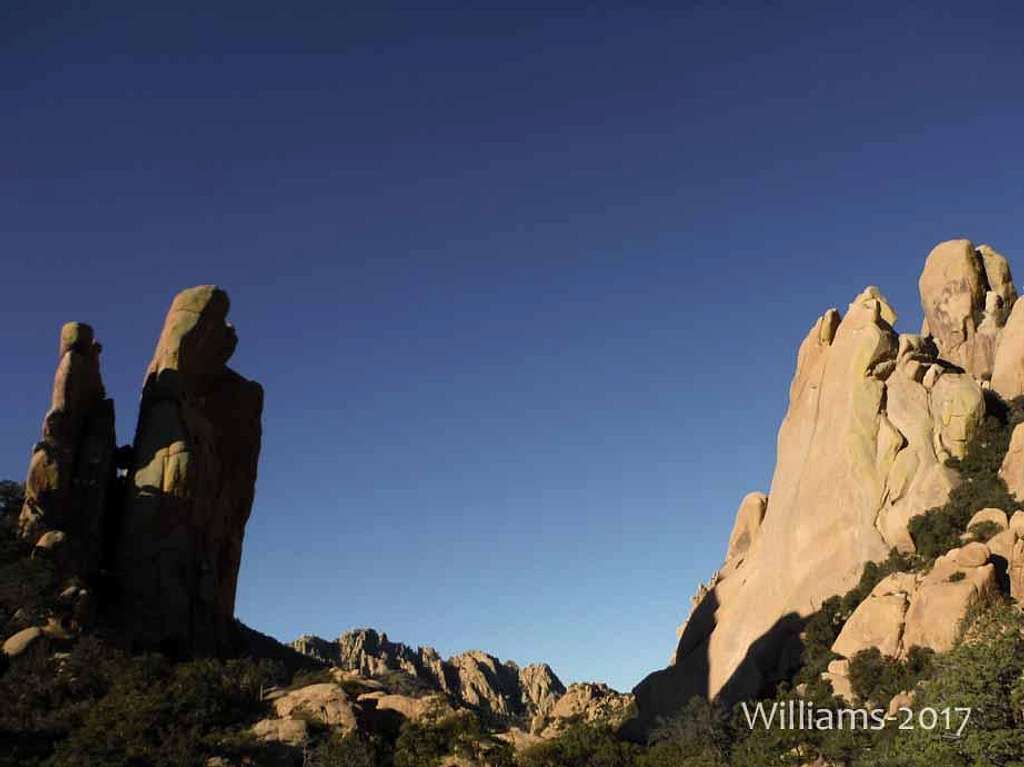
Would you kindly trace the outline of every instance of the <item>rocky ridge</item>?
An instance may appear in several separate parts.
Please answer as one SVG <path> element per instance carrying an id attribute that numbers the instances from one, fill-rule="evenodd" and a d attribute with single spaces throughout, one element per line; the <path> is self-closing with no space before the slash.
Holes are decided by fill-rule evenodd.
<path id="1" fill-rule="evenodd" d="M 386 634 L 365 628 L 346 632 L 333 642 L 307 634 L 290 643 L 293 649 L 329 665 L 344 678 L 394 685 L 394 675 L 404 676 L 420 687 L 421 697 L 442 700 L 451 707 L 468 709 L 485 714 L 488 719 L 519 733 L 516 742 L 521 743 L 555 736 L 573 721 L 621 723 L 632 714 L 632 695 L 619 693 L 600 683 L 572 683 L 567 689 L 547 664 L 533 664 L 523 667 L 480 651 L 469 651 L 444 659 L 431 647 L 412 648 L 402 643 L 390 641 Z"/>

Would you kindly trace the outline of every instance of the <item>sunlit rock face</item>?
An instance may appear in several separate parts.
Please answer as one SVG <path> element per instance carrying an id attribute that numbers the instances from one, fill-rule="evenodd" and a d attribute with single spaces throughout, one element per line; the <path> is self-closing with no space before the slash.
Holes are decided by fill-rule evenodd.
<path id="1" fill-rule="evenodd" d="M 262 387 L 226 367 L 238 341 L 234 329 L 226 320 L 230 302 L 225 292 L 210 285 L 187 289 L 174 298 L 145 378 L 124 510 L 118 541 L 117 566 L 122 615 L 134 643 L 180 653 L 212 655 L 229 643 L 244 530 L 251 510 L 261 435 Z"/>
<path id="2" fill-rule="evenodd" d="M 982 380 L 992 379 L 997 348 L 1002 329 L 1016 300 L 1017 295 L 1006 259 L 988 245 L 976 247 L 968 240 L 961 239 L 940 243 L 930 252 L 919 281 L 919 286 L 925 319 L 922 333 L 933 336 L 940 356 Z"/>
<path id="3" fill-rule="evenodd" d="M 960 478 L 945 461 L 962 455 L 986 412 L 983 388 L 997 366 L 1000 337 L 1017 297 L 1005 259 L 986 245 L 976 249 L 969 241 L 951 241 L 937 246 L 928 257 L 919 285 L 926 320 L 923 334 L 896 334 L 896 313 L 876 288 L 869 287 L 853 300 L 844 316 L 832 308 L 817 320 L 799 348 L 787 412 L 778 435 L 776 466 L 768 495 L 748 494 L 739 508 L 724 565 L 698 593 L 693 610 L 683 626 L 671 666 L 648 676 L 635 690 L 642 728 L 677 710 L 692 696 L 701 696 L 731 702 L 756 694 L 788 674 L 799 661 L 801 620 L 814 613 L 825 599 L 854 587 L 866 562 L 883 560 L 891 549 L 914 550 L 907 527 L 911 518 L 945 502 Z"/>

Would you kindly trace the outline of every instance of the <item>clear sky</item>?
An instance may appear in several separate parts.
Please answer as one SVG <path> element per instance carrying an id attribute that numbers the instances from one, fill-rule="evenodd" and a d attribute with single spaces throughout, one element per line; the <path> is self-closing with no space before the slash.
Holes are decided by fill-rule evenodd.
<path id="1" fill-rule="evenodd" d="M 137 4 L 59 11 L 46 2 L 14 2 L 0 11 L 0 391 L 0 476 L 22 477 L 47 404 L 60 322 L 82 319 L 96 326 L 122 443 L 132 438 L 140 382 L 170 298 L 183 287 L 213 281 L 230 291 L 240 343 L 232 365 L 266 387 L 264 448 L 238 592 L 238 615 L 249 625 L 283 639 L 370 625 L 410 644 L 432 644 L 445 654 L 476 647 L 519 662 L 548 661 L 565 680 L 601 679 L 625 689 L 668 660 L 692 590 L 718 566 L 741 495 L 768 486 L 798 344 L 819 314 L 877 283 L 902 315 L 900 330 L 920 326 L 916 279 L 930 246 L 955 235 L 993 243 L 1024 276 L 1024 21 L 1019 3 L 677 3 L 671 12 L 571 3 L 549 11 L 340 4 L 210 3 Z"/>

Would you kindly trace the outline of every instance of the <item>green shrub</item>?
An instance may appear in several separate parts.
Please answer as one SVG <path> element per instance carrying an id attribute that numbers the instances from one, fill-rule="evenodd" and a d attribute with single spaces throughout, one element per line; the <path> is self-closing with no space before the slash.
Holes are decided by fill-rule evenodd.
<path id="1" fill-rule="evenodd" d="M 911 520 L 908 528 L 918 553 L 923 558 L 931 560 L 960 545 L 960 538 L 972 516 L 981 509 L 992 507 L 1007 510 L 1016 508 L 1018 504 L 1010 494 L 998 472 L 1006 453 L 1013 427 L 1024 421 L 1024 400 L 1019 398 L 1006 406 L 989 396 L 986 403 L 990 411 L 967 448 L 964 459 L 949 459 L 948 465 L 958 470 L 961 477 L 961 483 L 951 491 L 948 501 L 942 506 L 931 509 Z"/>
<path id="2" fill-rule="evenodd" d="M 512 764 L 512 752 L 508 745 L 489 736 L 484 730 L 478 717 L 470 711 L 460 711 L 435 718 L 405 722 L 394 745 L 394 767 L 436 767 L 445 757 L 454 756 L 474 763 L 484 761 L 496 767 Z"/>
<path id="3" fill-rule="evenodd" d="M 969 526 L 967 533 L 976 541 L 987 542 L 996 535 L 1002 532 L 1003 528 L 996 523 L 990 520 L 984 520 Z"/>
<path id="4" fill-rule="evenodd" d="M 935 657 L 932 678 L 916 692 L 912 709 L 919 712 L 928 707 L 941 711 L 945 709 L 971 708 L 970 718 L 960 737 L 940 726 L 934 730 L 919 728 L 884 737 L 878 737 L 872 750 L 863 754 L 856 767 L 941 767 L 945 765 L 974 765 L 985 767 L 1020 765 L 1024 749 L 1024 623 L 1018 607 L 1004 600 L 982 602 L 969 617 L 964 636 L 949 653 Z M 961 714 L 952 711 L 952 725 L 955 730 L 962 720 Z"/>
<path id="5" fill-rule="evenodd" d="M 819 610 L 807 619 L 802 634 L 803 646 L 800 669 L 793 680 L 795 684 L 804 684 L 808 686 L 808 697 L 821 701 L 831 697 L 830 686 L 821 680 L 821 675 L 827 668 L 829 662 L 837 658 L 831 648 L 849 617 L 880 581 L 892 573 L 911 569 L 914 563 L 912 558 L 893 549 L 886 560 L 880 563 L 869 562 L 865 565 L 857 585 L 842 596 L 833 596 L 823 602 Z"/>
<path id="6" fill-rule="evenodd" d="M 619 739 L 608 727 L 590 724 L 578 724 L 571 727 L 558 737 L 524 750 L 518 756 L 519 767 L 632 767 L 640 752 L 640 747 Z"/>
<path id="7" fill-rule="evenodd" d="M 927 677 L 932 670 L 934 654 L 929 648 L 912 647 L 904 661 L 882 655 L 877 648 L 869 648 L 858 653 L 850 660 L 849 675 L 853 691 L 859 699 L 872 702 L 876 705 L 887 705 L 893 696 L 902 691 L 911 689 L 922 679 Z"/>

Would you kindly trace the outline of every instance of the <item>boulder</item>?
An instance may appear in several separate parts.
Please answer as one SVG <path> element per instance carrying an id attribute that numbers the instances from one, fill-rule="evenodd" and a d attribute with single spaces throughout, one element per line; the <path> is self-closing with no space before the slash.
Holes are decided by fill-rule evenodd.
<path id="1" fill-rule="evenodd" d="M 887 717 L 896 717 L 901 708 L 912 708 L 914 700 L 914 696 L 913 691 L 901 691 L 892 698 L 887 709 Z"/>
<path id="2" fill-rule="evenodd" d="M 951 550 L 946 556 L 951 557 L 955 563 L 961 567 L 979 567 L 987 562 L 990 556 L 990 550 L 986 544 L 979 542 L 970 542 L 959 548 Z"/>
<path id="3" fill-rule="evenodd" d="M 933 337 L 941 357 L 959 366 L 978 379 L 992 379 L 997 346 L 1005 315 L 1015 294 L 1007 261 L 990 247 L 980 253 L 969 240 L 961 239 L 940 243 L 930 253 L 919 281 L 919 287 L 927 331 Z"/>
<path id="4" fill-rule="evenodd" d="M 993 389 L 1005 400 L 1009 401 L 1024 394 L 1024 309 L 1018 302 L 1014 304 L 1000 336 L 1000 340 L 996 350 L 991 381 Z"/>
<path id="5" fill-rule="evenodd" d="M 250 728 L 250 732 L 258 739 L 265 742 L 279 743 L 285 745 L 294 747 L 303 745 L 308 739 L 308 727 L 307 722 L 301 719 L 289 718 L 267 718 L 257 722 Z"/>
<path id="6" fill-rule="evenodd" d="M 340 685 L 328 682 L 309 685 L 289 692 L 273 701 L 273 707 L 279 719 L 285 719 L 303 717 L 337 728 L 344 732 L 354 731 L 357 727 L 356 711 L 348 696 Z"/>
<path id="7" fill-rule="evenodd" d="M 875 647 L 884 655 L 895 657 L 899 654 L 903 623 L 909 602 L 906 594 L 891 594 L 882 596 L 871 595 L 854 612 L 847 621 L 832 647 L 832 652 L 850 659 L 857 653 L 868 648 Z"/>
<path id="8" fill-rule="evenodd" d="M 938 560 L 930 573 L 922 579 L 907 611 L 902 641 L 904 652 L 915 646 L 932 649 L 937 652 L 945 652 L 952 648 L 959 635 L 959 624 L 973 602 L 998 589 L 995 568 L 990 564 L 966 568 L 960 563 L 965 547 L 956 554 L 948 554 Z M 970 557 L 971 561 L 977 561 L 981 551 L 975 550 Z M 963 578 L 956 580 L 954 573 L 963 573 Z M 983 544 L 969 544 L 983 547 Z"/>
<path id="9" fill-rule="evenodd" d="M 548 713 L 536 716 L 531 723 L 531 733 L 539 735 L 545 739 L 555 737 L 570 726 L 577 723 L 599 723 L 616 729 L 634 714 L 634 699 L 632 695 L 620 693 L 601 683 L 584 682 L 571 684 Z"/>
<path id="10" fill-rule="evenodd" d="M 1006 563 L 1010 562 L 1015 544 L 1019 536 L 1016 531 L 1009 529 L 1005 529 L 995 535 L 986 542 L 990 552 L 993 557 L 999 557 Z"/>
<path id="11" fill-rule="evenodd" d="M 406 720 L 416 722 L 428 719 L 443 717 L 454 712 L 443 696 L 434 694 L 418 698 L 404 695 L 380 693 L 367 693 L 359 696 L 358 703 L 373 700 L 373 705 L 377 711 L 391 711 L 396 713 Z"/>
<path id="12" fill-rule="evenodd" d="M 226 366 L 237 344 L 235 329 L 226 321 L 229 305 L 227 294 L 208 284 L 178 293 L 167 315 L 143 389 L 116 564 L 121 594 L 122 617 L 135 646 L 156 647 L 172 653 L 207 655 L 222 652 L 230 646 L 236 586 L 245 526 L 251 510 L 261 435 L 262 388 Z"/>
<path id="13" fill-rule="evenodd" d="M 12 659 L 38 659 L 44 657 L 48 653 L 49 645 L 49 638 L 41 627 L 34 626 L 19 631 L 5 641 L 2 646 L 2 652 Z"/>
<path id="14" fill-rule="evenodd" d="M 1016 510 L 1010 518 L 1009 525 L 1010 529 L 1016 532 L 1018 536 L 1024 536 L 1024 510 Z"/>
<path id="15" fill-rule="evenodd" d="M 753 492 L 747 494 L 742 500 L 736 514 L 736 518 L 729 541 L 726 559 L 731 559 L 746 552 L 758 535 L 768 505 L 768 496 L 760 492 Z"/>
<path id="16" fill-rule="evenodd" d="M 1010 442 L 999 471 L 999 475 L 1004 481 L 1010 494 L 1019 500 L 1024 501 L 1024 423 L 1016 425 L 1011 434 Z M 1020 524 L 1024 530 L 1024 514 L 1019 511 L 1014 516 L 1022 514 Z M 1024 302 L 1020 302 L 1020 306 L 1024 306 Z"/>
<path id="17" fill-rule="evenodd" d="M 1024 602 L 1024 539 L 1019 537 L 1015 540 L 1009 557 L 1006 558 L 1008 563 L 1007 570 L 1007 576 L 1009 581 L 1011 597 L 1019 603 Z"/>
<path id="18" fill-rule="evenodd" d="M 1008 530 L 1009 524 L 1006 512 L 997 508 L 985 508 L 975 513 L 971 518 L 967 526 L 968 530 L 975 525 L 988 522 L 996 525 L 1002 530 Z"/>
<path id="19" fill-rule="evenodd" d="M 830 661 L 826 671 L 822 674 L 822 678 L 830 683 L 833 689 L 833 693 L 837 696 L 850 703 L 854 702 L 856 696 L 854 695 L 851 682 L 849 678 L 849 660 L 843 659 Z"/>

